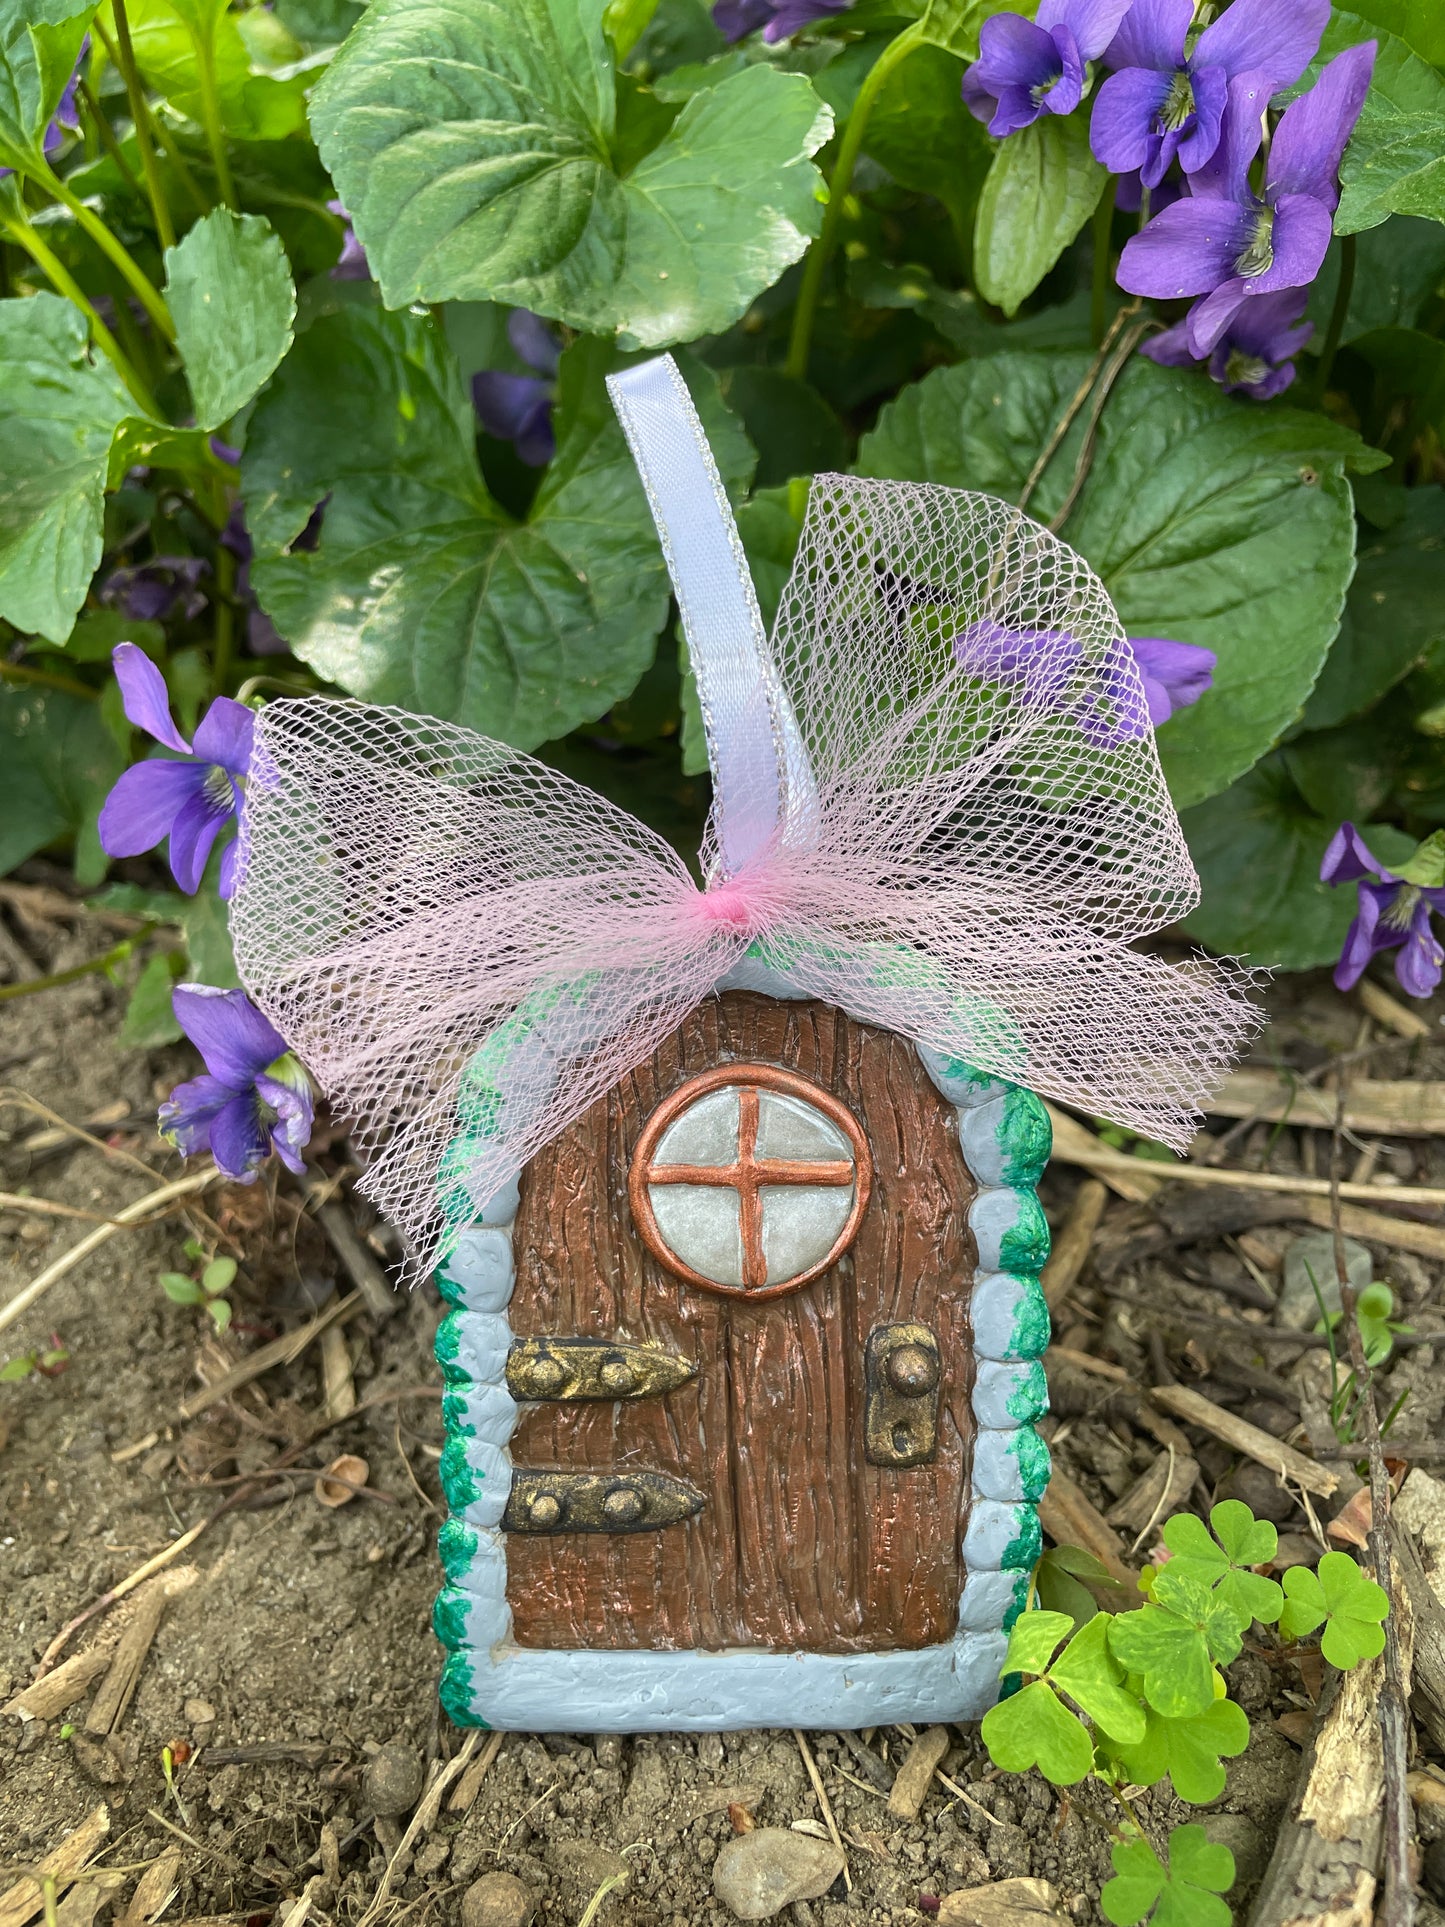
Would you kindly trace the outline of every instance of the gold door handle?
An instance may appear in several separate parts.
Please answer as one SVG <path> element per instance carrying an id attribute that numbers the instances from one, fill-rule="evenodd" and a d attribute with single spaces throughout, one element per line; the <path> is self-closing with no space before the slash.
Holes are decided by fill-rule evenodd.
<path id="1" fill-rule="evenodd" d="M 665 1394 L 696 1377 L 697 1365 L 685 1356 L 658 1347 L 571 1336 L 527 1336 L 514 1342 L 505 1365 L 508 1389 L 518 1402 L 565 1400 L 611 1401 Z"/>
<path id="2" fill-rule="evenodd" d="M 628 1474 L 514 1470 L 511 1492 L 501 1522 L 503 1531 L 534 1535 L 565 1533 L 626 1533 L 656 1531 L 695 1516 L 705 1505 L 705 1495 L 681 1478 L 651 1470 Z"/>
<path id="3" fill-rule="evenodd" d="M 941 1364 L 937 1337 L 927 1326 L 917 1323 L 897 1323 L 875 1327 L 868 1336 L 865 1357 L 865 1458 L 869 1464 L 900 1469 L 928 1463 L 935 1457 Z"/>

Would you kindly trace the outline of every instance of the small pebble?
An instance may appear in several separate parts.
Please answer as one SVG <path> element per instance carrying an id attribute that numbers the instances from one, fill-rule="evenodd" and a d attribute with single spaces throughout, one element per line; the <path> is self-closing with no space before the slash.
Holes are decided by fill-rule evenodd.
<path id="1" fill-rule="evenodd" d="M 713 1872 L 714 1893 L 738 1920 L 770 1920 L 795 1901 L 813 1899 L 827 1892 L 844 1869 L 844 1857 L 831 1843 L 789 1829 L 763 1828 L 730 1839 L 718 1853 Z"/>
<path id="2" fill-rule="evenodd" d="M 1295 1239 L 1284 1253 L 1283 1286 L 1273 1317 L 1276 1324 L 1300 1331 L 1313 1331 L 1320 1319 L 1320 1304 L 1315 1287 L 1329 1310 L 1339 1312 L 1341 1301 L 1333 1238 L 1329 1231 L 1316 1231 Z M 1370 1283 L 1373 1276 L 1373 1260 L 1367 1248 L 1354 1239 L 1344 1240 L 1347 1274 L 1357 1293 Z"/>
<path id="3" fill-rule="evenodd" d="M 1272 1471 L 1251 1461 L 1243 1461 L 1236 1468 L 1229 1482 L 1227 1496 L 1243 1501 L 1257 1517 L 1279 1524 L 1296 1517 L 1298 1509 L 1297 1502 L 1293 1494 L 1283 1487 Z"/>
<path id="4" fill-rule="evenodd" d="M 217 1716 L 215 1706 L 202 1698 L 190 1697 L 184 1702 L 184 1716 L 191 1726 L 213 1724 Z"/>
<path id="5" fill-rule="evenodd" d="M 534 1917 L 534 1902 L 522 1881 L 511 1873 L 496 1870 L 481 1876 L 468 1887 L 463 1895 L 460 1910 L 461 1927 L 527 1927 Z"/>
<path id="6" fill-rule="evenodd" d="M 1276 1557 L 1273 1563 L 1277 1570 L 1290 1565 L 1301 1565 L 1313 1568 L 1318 1565 L 1322 1549 L 1311 1536 L 1302 1533 L 1286 1532 L 1279 1535 Z"/>
<path id="7" fill-rule="evenodd" d="M 397 1741 L 380 1748 L 370 1760 L 363 1775 L 362 1792 L 367 1809 L 376 1816 L 393 1817 L 410 1812 L 420 1798 L 424 1783 L 424 1770 L 420 1756 L 410 1747 Z"/>
<path id="8" fill-rule="evenodd" d="M 1236 1884 L 1241 1887 L 1251 1884 L 1262 1876 L 1269 1859 L 1270 1843 L 1257 1823 L 1247 1815 L 1225 1812 L 1204 1814 L 1201 1824 L 1208 1839 L 1213 1843 L 1225 1845 L 1234 1856 L 1236 1869 Z"/>

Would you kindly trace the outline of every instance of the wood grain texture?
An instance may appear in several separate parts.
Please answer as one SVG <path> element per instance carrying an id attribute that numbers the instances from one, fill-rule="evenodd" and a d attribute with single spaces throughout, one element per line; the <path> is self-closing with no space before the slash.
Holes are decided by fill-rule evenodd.
<path id="1" fill-rule="evenodd" d="M 972 1349 L 966 1309 L 977 1255 L 965 1217 L 975 1191 L 959 1149 L 954 1118 L 906 1042 L 818 1003 L 791 1004 L 731 991 L 700 1006 L 659 1049 L 535 1160 L 524 1174 L 514 1237 L 517 1281 L 510 1316 L 517 1334 L 574 1334 L 660 1343 L 698 1361 L 698 1378 L 665 1397 L 586 1407 L 527 1407 L 511 1442 L 514 1464 L 532 1469 L 669 1471 L 699 1486 L 708 1502 L 696 1520 L 652 1535 L 509 1539 L 508 1594 L 518 1643 L 543 1647 L 708 1648 L 743 1646 L 839 1652 L 930 1646 L 954 1635 L 962 1576 L 959 1552 L 972 1437 Z M 686 1078 L 726 1061 L 776 1063 L 803 1074 L 849 1106 L 868 1132 L 875 1184 L 854 1245 L 830 1270 L 789 1296 L 754 1305 L 696 1290 L 661 1267 L 634 1233 L 627 1202 L 628 1164 L 647 1117 Z M 937 1332 L 943 1364 L 937 1459 L 905 1471 L 866 1465 L 863 1456 L 864 1349 L 871 1327 L 911 1318 Z"/>

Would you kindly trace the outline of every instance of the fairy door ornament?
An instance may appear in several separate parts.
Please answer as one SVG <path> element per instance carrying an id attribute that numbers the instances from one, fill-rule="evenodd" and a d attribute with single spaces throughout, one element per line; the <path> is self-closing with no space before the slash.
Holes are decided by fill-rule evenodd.
<path id="1" fill-rule="evenodd" d="M 518 1729 L 655 1730 L 963 1719 L 986 1710 L 1039 1547 L 1047 1227 L 1034 1190 L 1050 1150 L 1042 1090 L 1176 1144 L 1253 1018 L 1229 974 L 1199 961 L 1178 969 L 1128 946 L 1186 913 L 1198 889 L 1162 779 L 1139 678 L 1108 596 L 1077 554 L 1002 501 L 937 487 L 819 476 L 771 639 L 706 439 L 675 364 L 662 356 L 608 382 L 657 521 L 697 680 L 715 793 L 699 889 L 671 848 L 626 813 L 534 759 L 455 727 L 381 708 L 309 699 L 274 703 L 261 715 L 233 932 L 246 985 L 357 1127 L 373 1194 L 451 1303 L 436 1342 L 444 1379 L 443 1702 L 455 1721 Z"/>

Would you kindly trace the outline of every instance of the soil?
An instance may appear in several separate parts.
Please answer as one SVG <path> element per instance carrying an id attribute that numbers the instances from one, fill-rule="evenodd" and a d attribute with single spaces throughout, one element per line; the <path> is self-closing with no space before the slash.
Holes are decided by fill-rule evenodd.
<path id="1" fill-rule="evenodd" d="M 178 1405 L 263 1341 L 301 1324 L 338 1283 L 332 1250 L 275 1182 L 211 1191 L 206 1212 L 115 1236 L 0 1337 L 0 1361 L 57 1342 L 69 1355 L 63 1370 L 0 1383 L 0 1701 L 23 1688 L 64 1624 L 239 1491 L 245 1498 L 170 1565 L 172 1594 L 129 1705 L 109 1737 L 85 1731 L 95 1685 L 54 1720 L 0 1715 L 0 1863 L 32 1864 L 102 1803 L 111 1816 L 104 1860 L 133 1868 L 179 1848 L 179 1890 L 165 1921 L 221 1914 L 259 1927 L 308 1887 L 312 1921 L 356 1922 L 368 1910 L 406 1819 L 371 1816 L 365 1768 L 378 1749 L 401 1744 L 421 1764 L 453 1755 L 460 1743 L 434 1698 L 441 1654 L 428 1625 L 437 1583 L 439 1383 L 429 1346 L 443 1307 L 426 1288 L 386 1322 L 356 1317 L 345 1327 L 360 1411 L 313 1438 L 324 1400 L 318 1345 L 186 1424 Z M 506 1737 L 466 1812 L 444 1811 L 398 1878 L 381 1919 L 453 1922 L 468 1883 L 497 1868 L 521 1877 L 545 1923 L 579 1923 L 599 1888 L 621 1874 L 589 1919 L 666 1927 L 731 1919 L 712 1893 L 711 1866 L 743 1808 L 760 1825 L 819 1830 L 821 1816 L 795 1736 L 784 1731 L 654 1738 L 571 1738 L 561 1704 L 555 1734 Z M 986 1881 L 1031 1874 L 1051 1881 L 1069 1918 L 1092 1924 L 1110 1859 L 1108 1796 L 1096 1780 L 1070 1792 L 992 1770 L 974 1728 L 959 1730 L 919 1821 L 899 1824 L 839 1735 L 807 1736 L 848 1852 L 851 1883 L 784 1916 L 817 1927 L 895 1927 L 929 1918 L 932 1897 Z M 98 976 L 0 1006 L 0 1078 L 163 1172 L 178 1171 L 150 1122 L 157 1099 L 196 1067 L 187 1047 L 122 1052 L 115 1047 L 125 990 Z M 1217 1803 L 1202 1812 L 1155 1793 L 1137 1803 L 1150 1830 L 1195 1817 L 1235 1850 L 1246 1904 L 1297 1774 L 1299 1747 L 1278 1719 L 1310 1708 L 1312 1680 L 1265 1636 L 1230 1671 L 1255 1736 Z M 11 1107 L 0 1113 L 0 1184 L 102 1215 L 140 1196 L 140 1173 L 78 1141 L 38 1154 L 23 1143 L 45 1120 Z M 1092 1290 L 1087 1272 L 1059 1336 L 1149 1381 L 1160 1362 L 1216 1397 L 1209 1336 L 1165 1343 L 1148 1310 Z M 1062 1418 L 1055 1458 L 1101 1508 L 1113 1504 L 1159 1449 L 1077 1390 Z M 1275 1020 L 1256 1056 L 1306 1069 L 1360 1040 L 1360 1008 L 1312 977 L 1271 991 Z M 6 900 L 0 973 L 61 969 L 94 956 L 113 938 L 88 918 L 58 914 L 45 881 L 21 917 Z M 1127 1261 L 1118 1276 L 1144 1299 L 1240 1316 L 1238 1292 L 1212 1287 L 1209 1266 L 1244 1268 L 1221 1239 Z M 194 1231 L 240 1257 L 231 1330 L 218 1337 L 204 1312 L 166 1298 L 159 1276 L 192 1268 L 181 1246 Z M 0 1210 L 0 1305 L 90 1228 L 72 1218 Z M 1382 1383 L 1385 1406 L 1407 1388 L 1399 1436 L 1439 1436 L 1444 1388 L 1429 1345 L 1403 1352 Z M 1403 1316 L 1424 1330 L 1441 1327 L 1440 1267 L 1379 1249 L 1375 1274 L 1393 1280 Z M 1445 1182 L 1441 1145 L 1402 1138 L 1381 1143 L 1376 1170 L 1407 1182 Z M 315 1472 L 343 1452 L 367 1461 L 367 1491 L 332 1510 L 317 1502 Z M 1389 1044 L 1366 1067 L 1373 1076 L 1445 1076 L 1445 1047 Z M 1308 1133 L 1250 1126 L 1234 1154 L 1297 1169 Z M 65 1657 L 113 1636 L 138 1610 L 132 1599 L 92 1618 L 67 1641 Z M 1236 1461 L 1196 1435 L 1204 1502 L 1227 1489 Z M 1043 1192 L 1052 1218 L 1065 1212 L 1078 1174 L 1056 1165 Z M 912 1734 L 888 1728 L 870 1743 L 891 1776 Z M 259 1486 L 236 1483 L 289 1451 L 297 1463 Z M 1280 1249 L 1300 1227 L 1267 1226 L 1253 1236 Z M 1128 1237 L 1132 1208 L 1117 1206 L 1104 1231 Z M 1307 1520 L 1284 1505 L 1281 1531 L 1306 1532 Z M 129 1882 L 104 1902 L 120 1918 Z"/>

